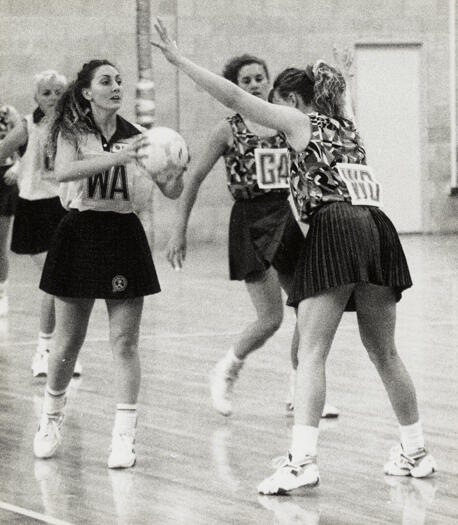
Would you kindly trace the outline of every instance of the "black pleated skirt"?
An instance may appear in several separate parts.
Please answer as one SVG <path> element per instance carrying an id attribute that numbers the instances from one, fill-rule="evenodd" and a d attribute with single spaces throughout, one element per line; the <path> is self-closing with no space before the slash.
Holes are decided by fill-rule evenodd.
<path id="1" fill-rule="evenodd" d="M 412 283 L 406 259 L 397 232 L 389 218 L 379 208 L 368 206 L 354 206 L 348 203 L 338 202 L 323 206 L 311 219 L 308 234 L 302 245 L 294 277 L 292 290 L 287 304 L 295 307 L 303 300 L 325 290 L 342 285 L 362 282 L 391 287 L 395 290 L 397 301 L 401 298 L 402 291 L 410 287 Z M 353 295 L 346 308 L 347 311 L 355 311 L 355 305 Z"/>
<path id="2" fill-rule="evenodd" d="M 11 217 L 15 212 L 18 195 L 18 188 L 17 184 L 9 185 L 5 183 L 4 178 L 4 173 L 12 166 L 0 166 L 0 216 Z"/>
<path id="3" fill-rule="evenodd" d="M 40 283 L 40 288 L 50 294 L 63 297 L 88 298 L 121 299 L 139 297 L 159 292 L 160 288 L 154 264 L 144 230 L 138 218 L 134 213 L 126 214 L 107 212 L 71 210 L 59 225 L 47 256 Z"/>
<path id="4" fill-rule="evenodd" d="M 229 228 L 229 267 L 231 280 L 246 280 L 266 270 L 272 265 L 278 272 L 293 275 L 299 253 L 300 240 L 303 236 L 292 214 L 287 199 L 287 195 L 277 194 L 268 194 L 249 200 L 236 201 L 232 209 Z"/>
<path id="5" fill-rule="evenodd" d="M 11 250 L 18 254 L 27 254 L 32 255 L 48 251 L 54 234 L 58 225 L 67 212 L 61 205 L 59 197 L 35 200 L 29 200 L 18 197 L 17 202 L 12 234 L 11 246 Z"/>

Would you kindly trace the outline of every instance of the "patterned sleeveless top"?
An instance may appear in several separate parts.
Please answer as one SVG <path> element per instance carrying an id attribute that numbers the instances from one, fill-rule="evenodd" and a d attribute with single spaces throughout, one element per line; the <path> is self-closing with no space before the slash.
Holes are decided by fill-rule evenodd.
<path id="1" fill-rule="evenodd" d="M 227 182 L 229 190 L 235 200 L 245 200 L 254 198 L 269 193 L 278 193 L 287 195 L 290 190 L 280 189 L 265 190 L 260 188 L 257 183 L 255 156 L 255 148 L 287 148 L 287 142 L 283 132 L 270 137 L 260 137 L 256 135 L 249 130 L 240 114 L 237 114 L 227 119 L 231 127 L 233 135 L 233 145 L 227 149 L 224 155 L 227 177 Z"/>
<path id="2" fill-rule="evenodd" d="M 306 222 L 324 204 L 339 201 L 352 202 L 346 186 L 335 167 L 336 163 L 343 163 L 366 164 L 366 153 L 360 137 L 354 125 L 350 120 L 333 118 L 317 113 L 309 113 L 311 127 L 311 139 L 306 149 L 302 152 L 296 152 L 289 145 L 291 182 L 291 192 L 301 221 Z"/>

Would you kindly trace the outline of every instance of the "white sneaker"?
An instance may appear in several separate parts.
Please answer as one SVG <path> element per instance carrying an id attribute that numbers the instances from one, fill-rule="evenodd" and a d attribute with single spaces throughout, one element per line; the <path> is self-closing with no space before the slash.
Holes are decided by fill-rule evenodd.
<path id="1" fill-rule="evenodd" d="M 35 435 L 33 445 L 33 449 L 35 457 L 43 459 L 52 457 L 56 452 L 61 440 L 61 428 L 64 418 L 64 412 L 59 412 L 55 414 L 43 414 L 40 423 L 37 433 Z"/>
<path id="2" fill-rule="evenodd" d="M 127 434 L 112 434 L 111 452 L 108 461 L 108 468 L 129 468 L 135 465 L 136 459 L 134 448 L 135 439 L 133 435 Z"/>
<path id="3" fill-rule="evenodd" d="M 9 306 L 8 297 L 7 295 L 2 295 L 4 296 L 0 297 L 0 317 L 4 317 L 8 314 L 9 310 Z"/>
<path id="4" fill-rule="evenodd" d="M 277 469 L 275 473 L 260 483 L 257 489 L 260 494 L 271 495 L 282 495 L 294 490 L 315 486 L 319 484 L 319 473 L 316 461 L 316 457 L 306 456 L 302 461 L 293 462 L 290 453 L 287 457 L 278 458 L 280 462 L 275 461 Z"/>
<path id="5" fill-rule="evenodd" d="M 232 404 L 230 399 L 235 381 L 237 380 L 239 372 L 243 365 L 243 361 L 241 360 L 237 362 L 228 362 L 227 356 L 226 356 L 218 362 L 210 374 L 210 388 L 213 407 L 223 416 L 229 416 L 232 412 Z"/>
<path id="6" fill-rule="evenodd" d="M 76 361 L 73 373 L 73 377 L 78 377 L 82 375 L 83 368 L 79 360 L 77 358 L 77 361 Z"/>
<path id="7" fill-rule="evenodd" d="M 48 364 L 49 350 L 41 351 L 37 350 L 33 358 L 31 367 L 32 369 L 32 373 L 33 377 L 46 377 L 48 370 Z"/>
<path id="8" fill-rule="evenodd" d="M 321 417 L 322 418 L 328 418 L 326 419 L 333 418 L 337 418 L 340 414 L 339 410 L 335 407 L 326 403 L 325 403 Z"/>
<path id="9" fill-rule="evenodd" d="M 395 445 L 390 451 L 389 461 L 384 466 L 384 473 L 388 475 L 397 476 L 411 476 L 415 478 L 423 478 L 432 475 L 437 469 L 436 463 L 433 457 L 423 448 L 420 449 L 413 454 L 408 455 L 404 453 L 401 445 Z"/>
<path id="10" fill-rule="evenodd" d="M 50 350 L 41 351 L 37 350 L 33 358 L 31 367 L 32 371 L 33 377 L 46 377 L 48 373 L 48 361 Z M 83 367 L 82 366 L 78 359 L 75 364 L 75 367 L 73 372 L 73 376 L 77 377 L 81 376 Z"/>

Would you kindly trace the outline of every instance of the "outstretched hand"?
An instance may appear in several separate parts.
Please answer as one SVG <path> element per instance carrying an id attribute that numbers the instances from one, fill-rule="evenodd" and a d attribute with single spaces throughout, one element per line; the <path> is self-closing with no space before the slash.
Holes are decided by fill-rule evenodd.
<path id="1" fill-rule="evenodd" d="M 152 41 L 150 43 L 161 50 L 167 60 L 171 63 L 176 65 L 178 61 L 180 54 L 176 42 L 171 40 L 169 36 L 166 28 L 162 20 L 157 16 L 154 26 L 160 38 L 160 42 Z"/>

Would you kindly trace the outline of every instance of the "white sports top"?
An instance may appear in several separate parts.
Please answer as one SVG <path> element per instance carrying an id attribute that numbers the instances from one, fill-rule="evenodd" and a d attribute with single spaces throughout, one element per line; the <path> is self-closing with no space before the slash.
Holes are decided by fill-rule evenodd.
<path id="1" fill-rule="evenodd" d="M 31 200 L 54 198 L 58 196 L 58 191 L 59 183 L 56 181 L 53 168 L 46 153 L 46 146 L 49 129 L 49 120 L 41 115 L 43 115 L 40 110 L 36 110 L 33 115 L 27 115 L 25 119 L 27 127 L 28 140 L 25 152 L 20 161 L 19 174 L 20 172 L 19 189 L 19 196 L 24 199 Z"/>
<path id="2" fill-rule="evenodd" d="M 125 165 L 115 166 L 105 171 L 83 179 L 67 182 L 60 184 L 60 196 L 62 204 L 66 209 L 105 211 L 121 213 L 130 213 L 138 211 L 152 190 L 153 184 L 138 164 L 134 162 Z M 77 148 L 68 148 L 68 143 L 65 151 L 70 151 L 68 161 L 80 160 L 108 152 L 117 152 L 133 141 L 143 128 L 135 126 L 118 115 L 116 130 L 109 142 L 100 134 L 88 134 L 83 141 L 79 143 Z M 57 150 L 63 138 L 59 135 L 57 145 Z"/>

